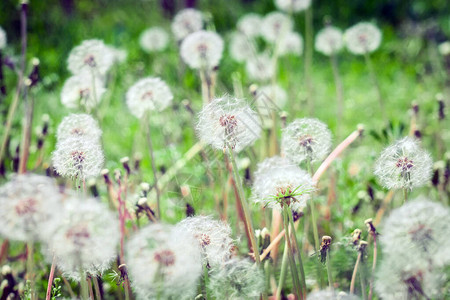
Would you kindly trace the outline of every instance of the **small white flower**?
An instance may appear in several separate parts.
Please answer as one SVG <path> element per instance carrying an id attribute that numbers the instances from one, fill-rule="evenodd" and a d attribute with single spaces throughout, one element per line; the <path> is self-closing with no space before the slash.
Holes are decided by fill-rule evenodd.
<path id="1" fill-rule="evenodd" d="M 253 38 L 257 37 L 261 34 L 261 30 L 262 22 L 263 20 L 261 16 L 253 13 L 249 13 L 240 18 L 237 23 L 237 28 L 241 33 L 245 35 L 249 38 Z"/>
<path id="2" fill-rule="evenodd" d="M 422 149 L 416 139 L 408 137 L 406 137 L 384 149 L 375 164 L 375 168 L 374 173 L 385 187 L 389 189 L 411 189 L 415 187 L 419 187 L 425 185 L 430 179 L 432 175 L 432 159 L 428 152 Z"/>
<path id="3" fill-rule="evenodd" d="M 190 34 L 197 31 L 201 30 L 203 26 L 203 17 L 200 11 L 193 9 L 187 9 L 179 11 L 175 17 L 172 23 L 172 31 L 175 36 L 177 40 L 181 40 Z"/>
<path id="4" fill-rule="evenodd" d="M 276 5 L 278 9 L 288 12 L 298 12 L 303 11 L 309 8 L 311 4 L 311 0 L 275 0 L 275 5 Z"/>
<path id="5" fill-rule="evenodd" d="M 262 81 L 266 81 L 272 79 L 275 73 L 275 65 L 273 60 L 267 53 L 263 53 L 253 57 L 247 60 L 246 67 L 246 72 L 251 80 Z"/>
<path id="6" fill-rule="evenodd" d="M 275 42 L 280 39 L 281 39 L 290 32 L 292 31 L 293 27 L 293 21 L 286 15 L 282 13 L 278 12 L 271 12 L 264 17 L 261 29 L 262 34 L 263 38 L 269 42 Z"/>
<path id="7" fill-rule="evenodd" d="M 82 72 L 67 79 L 64 84 L 61 93 L 61 100 L 62 104 L 68 108 L 77 108 L 81 106 L 86 108 L 91 109 L 97 106 L 101 100 L 102 96 L 106 92 L 103 81 L 96 76 L 93 77 L 91 73 L 86 72 Z"/>
<path id="8" fill-rule="evenodd" d="M 184 62 L 194 69 L 211 69 L 217 66 L 222 57 L 222 55 L 224 44 L 222 38 L 217 33 L 210 31 L 197 31 L 186 37 L 183 41 L 180 48 L 181 56 Z"/>
<path id="9" fill-rule="evenodd" d="M 359 55 L 372 52 L 376 50 L 380 46 L 382 38 L 382 34 L 380 30 L 374 25 L 368 22 L 361 22 L 346 30 L 344 34 L 344 39 L 346 46 L 351 53 Z"/>
<path id="10" fill-rule="evenodd" d="M 235 61 L 239 62 L 243 62 L 249 59 L 255 55 L 255 47 L 254 42 L 245 35 L 238 32 L 232 34 L 230 42 L 230 55 Z"/>
<path id="11" fill-rule="evenodd" d="M 169 41 L 169 37 L 167 33 L 163 28 L 159 27 L 153 27 L 147 29 L 143 32 L 141 34 L 139 39 L 139 43 L 142 49 L 147 52 L 160 51 L 164 50 L 167 46 Z"/>
<path id="12" fill-rule="evenodd" d="M 158 77 L 148 77 L 140 80 L 131 87 L 127 92 L 126 97 L 127 105 L 132 114 L 139 118 L 145 116 L 146 112 L 153 111 L 160 112 L 166 108 L 172 103 L 173 95 L 166 83 Z"/>
<path id="13" fill-rule="evenodd" d="M 343 34 L 341 30 L 332 26 L 328 26 L 323 29 L 317 33 L 315 41 L 315 47 L 316 51 L 328 56 L 338 53 L 342 49 L 343 45 Z"/>
<path id="14" fill-rule="evenodd" d="M 277 41 L 276 45 L 277 49 L 279 55 L 293 54 L 294 55 L 300 56 L 303 52 L 303 39 L 299 33 L 293 32 L 289 32 L 282 38 L 278 40 Z"/>
<path id="15" fill-rule="evenodd" d="M 57 136 L 58 142 L 72 137 L 83 137 L 88 140 L 91 140 L 99 144 L 102 132 L 99 127 L 98 123 L 91 115 L 87 114 L 71 114 L 65 117 L 64 118 L 59 125 L 57 131 Z"/>
<path id="16" fill-rule="evenodd" d="M 85 40 L 79 45 L 72 49 L 69 55 L 67 63 L 68 63 L 68 69 L 74 74 L 78 74 L 82 72 L 87 71 L 93 73 L 96 77 L 105 75 L 110 68 L 114 62 L 114 55 L 106 45 L 100 40 L 94 40 Z"/>
<path id="17" fill-rule="evenodd" d="M 6 33 L 2 27 L 0 27 L 0 50 L 4 49 L 6 47 L 7 43 L 7 37 Z"/>
<path id="18" fill-rule="evenodd" d="M 228 96 L 222 96 L 224 97 L 215 99 L 210 103 L 205 106 L 199 114 L 199 120 L 197 126 L 197 131 L 200 138 L 205 143 L 210 144 L 213 148 L 221 150 L 230 148 L 237 152 L 254 143 L 254 141 L 260 137 L 261 131 L 260 122 L 256 113 L 242 100 Z"/>
<path id="19" fill-rule="evenodd" d="M 282 137 L 281 147 L 287 157 L 297 164 L 307 160 L 314 162 L 322 160 L 329 153 L 331 146 L 331 133 L 327 126 L 327 125 L 316 119 L 308 118 L 301 119 L 297 119 L 291 123 L 283 130 Z"/>
<path id="20" fill-rule="evenodd" d="M 104 160 L 103 152 L 99 143 L 83 137 L 71 137 L 58 142 L 55 150 L 52 154 L 52 160 L 54 168 L 58 174 L 64 177 L 84 179 L 91 177 L 95 177 L 100 174 Z"/>

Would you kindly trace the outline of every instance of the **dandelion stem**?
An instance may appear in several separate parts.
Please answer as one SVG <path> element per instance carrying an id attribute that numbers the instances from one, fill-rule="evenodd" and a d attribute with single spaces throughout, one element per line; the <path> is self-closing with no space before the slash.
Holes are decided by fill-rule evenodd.
<path id="1" fill-rule="evenodd" d="M 90 277 L 87 277 L 86 280 L 89 292 L 89 296 L 91 300 L 95 300 L 94 295 L 94 294 L 91 281 Z"/>
<path id="2" fill-rule="evenodd" d="M 149 152 L 151 161 L 151 164 L 154 181 L 154 187 L 156 192 L 157 206 L 157 214 L 159 219 L 161 219 L 160 202 L 160 191 L 158 185 L 157 173 L 155 160 L 154 157 L 154 153 L 153 146 L 151 138 L 151 131 L 149 121 L 149 116 L 147 113 L 144 117 L 146 130 L 146 137 L 149 148 Z"/>
<path id="3" fill-rule="evenodd" d="M 28 241 L 27 246 L 27 278 L 30 282 L 31 286 L 30 287 L 30 294 L 31 300 L 35 300 L 35 291 L 34 272 L 34 252 L 33 243 Z"/>
<path id="4" fill-rule="evenodd" d="M 287 242 L 285 242 L 285 246 L 283 254 L 281 268 L 278 286 L 276 293 L 276 300 L 281 300 L 281 293 L 284 283 L 286 277 L 287 269 L 288 251 Z"/>
<path id="5" fill-rule="evenodd" d="M 373 255 L 372 272 L 370 281 L 369 294 L 368 299 L 371 300 L 372 300 L 373 291 L 374 277 L 377 259 L 377 245 L 376 234 L 372 234 L 373 238 L 373 246 L 374 248 Z"/>
<path id="6" fill-rule="evenodd" d="M 403 201 L 404 199 L 403 203 L 406 203 L 407 201 L 408 196 L 408 192 L 407 188 L 404 188 L 403 190 L 403 194 L 404 198 Z"/>
<path id="7" fill-rule="evenodd" d="M 330 257 L 330 250 L 328 247 L 326 255 L 326 260 L 327 272 L 328 282 L 330 290 L 333 290 L 334 288 L 332 277 L 332 271 Z"/>
<path id="8" fill-rule="evenodd" d="M 298 240 L 296 234 L 296 229 L 293 221 L 293 217 L 291 211 L 289 210 L 288 212 L 289 216 L 289 220 L 292 232 L 291 233 L 293 237 L 294 241 L 294 246 L 296 250 L 298 257 L 299 262 L 300 272 L 304 294 L 303 295 L 305 299 L 307 291 L 306 284 L 306 279 L 304 270 L 303 261 L 301 255 L 301 249 L 302 249 L 301 245 L 298 245 Z"/>
<path id="9" fill-rule="evenodd" d="M 365 278 L 363 270 L 364 270 L 364 264 L 365 263 L 361 262 L 360 275 L 361 292 L 364 300 L 366 300 L 367 299 L 366 288 Z"/>
<path id="10" fill-rule="evenodd" d="M 48 281 L 46 296 L 46 300 L 50 300 L 52 288 L 54 276 L 56 266 L 55 261 L 55 256 L 53 255 L 51 267 L 49 276 Z"/>
<path id="11" fill-rule="evenodd" d="M 19 173 L 23 174 L 26 172 L 27 164 L 29 156 L 29 151 L 31 136 L 31 131 L 33 116 L 34 101 L 34 97 L 32 97 L 29 100 L 27 96 L 28 92 L 28 85 L 24 90 L 23 100 L 25 108 L 25 114 L 23 120 L 21 148 L 20 149 L 21 153 L 19 163 Z"/>
<path id="12" fill-rule="evenodd" d="M 88 290 L 86 274 L 80 264 L 80 269 L 79 267 L 80 273 L 80 288 L 81 298 L 84 300 L 88 300 Z"/>
<path id="13" fill-rule="evenodd" d="M 341 131 L 341 127 L 342 117 L 344 109 L 343 88 L 343 86 L 341 78 L 339 72 L 337 58 L 335 54 L 334 53 L 330 55 L 330 60 L 332 68 L 336 91 L 337 107 L 337 116 L 338 132 L 340 135 Z"/>
<path id="14" fill-rule="evenodd" d="M 354 294 L 355 284 L 357 271 L 361 260 L 362 254 L 361 250 L 360 252 L 359 250 L 356 262 L 354 268 L 351 281 L 350 288 L 350 294 Z"/>
<path id="15" fill-rule="evenodd" d="M 364 55 L 365 61 L 373 84 L 377 92 L 377 95 L 381 111 L 381 113 L 385 121 L 387 121 L 387 118 L 384 103 L 380 85 L 377 78 L 369 53 L 366 52 Z"/>
<path id="16" fill-rule="evenodd" d="M 310 112 L 310 114 L 313 114 L 314 110 L 313 90 L 311 74 L 313 54 L 313 9 L 311 4 L 310 7 L 306 10 L 305 15 L 305 57 L 304 72 L 308 97 L 308 101 Z"/>
<path id="17" fill-rule="evenodd" d="M 98 277 L 94 277 L 93 280 L 94 288 L 96 296 L 96 297 L 98 300 L 102 300 L 101 291 L 100 293 L 99 279 Z"/>

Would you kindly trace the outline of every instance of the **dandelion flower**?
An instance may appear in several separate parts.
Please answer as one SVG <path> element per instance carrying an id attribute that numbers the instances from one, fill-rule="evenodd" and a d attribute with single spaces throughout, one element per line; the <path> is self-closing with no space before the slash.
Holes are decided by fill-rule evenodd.
<path id="1" fill-rule="evenodd" d="M 260 295 L 264 290 L 264 275 L 260 269 L 253 263 L 245 259 L 232 259 L 223 264 L 220 268 L 216 268 L 209 277 L 209 288 L 216 299 L 231 299 L 236 300 L 259 299 Z"/>
<path id="2" fill-rule="evenodd" d="M 194 217 L 190 217 L 183 220 L 179 223 L 177 225 L 182 231 L 189 232 L 196 238 L 202 251 L 202 255 L 204 260 L 204 264 L 213 267 L 219 266 L 226 261 L 229 260 L 232 252 L 233 244 L 231 237 L 231 229 L 229 225 L 221 221 L 215 220 L 208 216 L 196 216 Z"/>
<path id="3" fill-rule="evenodd" d="M 23 175 L 16 175 L 8 182 L 0 187 L 0 235 L 7 239 L 23 241 L 35 241 L 40 239 L 43 231 L 50 228 L 56 214 L 58 213 L 62 198 L 58 190 L 56 183 L 50 178 L 45 176 L 29 174 Z"/>
<path id="4" fill-rule="evenodd" d="M 314 162 L 322 160 L 329 153 L 331 146 L 331 133 L 328 128 L 327 125 L 316 119 L 308 118 L 304 118 L 302 119 L 298 119 L 291 123 L 283 130 L 281 146 L 286 156 L 294 162 L 296 163 L 300 163 L 307 160 Z"/>
<path id="5" fill-rule="evenodd" d="M 74 178 L 83 180 L 87 178 L 98 176 L 100 174 L 104 160 L 103 152 L 99 143 L 97 143 L 83 137 L 71 137 L 58 142 L 55 150 L 52 155 L 53 166 L 58 174 L 64 177 Z"/>
<path id="6" fill-rule="evenodd" d="M 194 69 L 211 69 L 218 65 L 221 59 L 224 45 L 222 38 L 217 33 L 210 31 L 205 31 L 201 30 L 193 33 L 186 37 L 183 41 L 180 48 L 181 56 L 184 62 Z"/>
<path id="7" fill-rule="evenodd" d="M 167 46 L 169 41 L 169 37 L 167 33 L 163 28 L 157 27 L 153 27 L 148 29 L 141 33 L 139 40 L 140 45 L 143 50 L 149 53 L 155 51 L 160 51 L 164 50 Z"/>
<path id="8" fill-rule="evenodd" d="M 276 70 L 274 62 L 271 58 L 267 53 L 263 53 L 253 57 L 247 60 L 246 67 L 246 71 L 249 78 L 253 80 L 260 81 L 266 81 L 270 79 L 274 76 Z"/>
<path id="9" fill-rule="evenodd" d="M 261 30 L 262 22 L 263 20 L 261 16 L 253 13 L 249 13 L 240 18 L 237 23 L 237 29 L 243 34 L 249 38 L 254 38 L 260 35 L 261 34 Z"/>
<path id="10" fill-rule="evenodd" d="M 359 55 L 361 54 L 370 53 L 374 51 L 379 47 L 381 43 L 382 35 L 381 31 L 374 25 L 368 22 L 361 22 L 346 30 L 344 34 L 344 39 L 346 46 L 351 53 Z"/>
<path id="11" fill-rule="evenodd" d="M 202 14 L 200 11 L 193 9 L 185 9 L 178 12 L 174 19 L 172 23 L 172 31 L 175 36 L 177 40 L 181 40 L 190 34 L 197 31 L 201 30 L 203 26 L 203 19 Z"/>
<path id="12" fill-rule="evenodd" d="M 315 47 L 316 51 L 328 56 L 338 53 L 342 49 L 344 41 L 343 40 L 343 34 L 341 30 L 335 27 L 331 26 L 327 26 L 327 27 L 318 32 L 316 36 L 315 43 Z"/>
<path id="13" fill-rule="evenodd" d="M 383 185 L 389 189 L 411 189 L 415 187 L 419 187 L 424 185 L 430 180 L 432 173 L 432 160 L 428 152 L 422 149 L 416 139 L 407 136 L 384 149 L 375 164 L 375 174 Z"/>
<path id="14" fill-rule="evenodd" d="M 303 11 L 309 8 L 311 4 L 311 0 L 275 0 L 275 4 L 278 9 L 288 12 L 298 12 Z"/>
<path id="15" fill-rule="evenodd" d="M 295 32 L 289 32 L 282 38 L 277 41 L 277 45 L 276 45 L 278 52 L 279 55 L 284 55 L 291 54 L 299 56 L 303 53 L 303 40 L 300 34 Z"/>
<path id="16" fill-rule="evenodd" d="M 166 108 L 172 103 L 173 95 L 166 83 L 158 77 L 148 77 L 137 81 L 127 92 L 126 97 L 127 105 L 131 113 L 141 119 L 147 112 L 152 111 L 160 112 Z"/>
<path id="17" fill-rule="evenodd" d="M 116 249 L 119 239 L 119 235 L 118 231 L 119 225 L 113 213 L 109 211 L 107 207 L 95 199 L 83 199 L 73 196 L 66 200 L 60 222 L 55 231 L 48 236 L 49 248 L 48 258 L 54 255 L 57 267 L 62 271 L 64 276 L 76 281 L 80 281 L 82 271 L 92 276 L 101 276 L 104 271 L 107 270 L 116 257 Z"/>
<path id="18" fill-rule="evenodd" d="M 262 34 L 263 38 L 269 42 L 275 42 L 279 39 L 284 38 L 284 36 L 291 32 L 293 27 L 293 23 L 291 19 L 286 15 L 282 13 L 278 12 L 273 12 L 268 14 L 264 17 L 261 29 Z"/>
<path id="19" fill-rule="evenodd" d="M 7 43 L 7 37 L 6 33 L 2 27 L 0 27 L 0 50 L 4 49 L 6 47 Z"/>
<path id="20" fill-rule="evenodd" d="M 99 144 L 102 132 L 99 127 L 98 123 L 91 115 L 87 114 L 71 114 L 63 119 L 59 125 L 57 131 L 57 137 L 58 141 L 62 141 L 69 138 L 76 137 L 82 137 L 88 140 L 91 140 Z"/>
<path id="21" fill-rule="evenodd" d="M 210 144 L 213 148 L 222 150 L 228 148 L 238 152 L 247 146 L 253 144 L 255 140 L 259 138 L 261 131 L 260 123 L 257 114 L 242 100 L 228 96 L 224 96 L 214 100 L 205 106 L 199 114 L 199 120 L 197 126 L 197 131 L 201 140 L 207 144 Z"/>
<path id="22" fill-rule="evenodd" d="M 230 54 L 233 59 L 238 62 L 243 62 L 251 58 L 255 53 L 255 46 L 251 40 L 245 35 L 237 32 L 232 34 L 230 42 Z"/>
<path id="23" fill-rule="evenodd" d="M 152 224 L 142 229 L 129 240 L 126 247 L 126 257 L 128 272 L 131 280 L 131 284 L 138 295 L 138 299 L 156 299 L 158 294 L 160 299 L 194 299 L 196 291 L 196 285 L 202 271 L 202 267 L 200 251 L 197 241 L 190 233 L 182 231 L 169 225 L 157 224 Z"/>
<path id="24" fill-rule="evenodd" d="M 68 63 L 68 69 L 74 74 L 78 74 L 82 72 L 87 71 L 92 73 L 96 75 L 105 75 L 110 68 L 114 62 L 114 58 L 113 54 L 105 44 L 100 40 L 92 39 L 94 40 L 87 40 L 83 41 L 80 45 L 73 48 L 69 55 L 67 63 Z"/>
<path id="25" fill-rule="evenodd" d="M 295 165 L 285 158 L 275 156 L 265 160 L 257 166 L 257 170 L 254 175 L 255 179 L 252 191 L 255 203 L 261 203 L 266 207 L 275 208 L 281 210 L 283 205 L 287 205 L 293 210 L 298 210 L 306 205 L 307 200 L 310 198 L 310 194 L 314 189 L 313 181 L 308 173 Z"/>
<path id="26" fill-rule="evenodd" d="M 61 93 L 61 100 L 62 104 L 68 108 L 77 108 L 81 106 L 91 109 L 98 105 L 105 90 L 103 81 L 97 76 L 93 77 L 91 73 L 84 72 L 73 76 L 67 79 L 64 84 Z"/>

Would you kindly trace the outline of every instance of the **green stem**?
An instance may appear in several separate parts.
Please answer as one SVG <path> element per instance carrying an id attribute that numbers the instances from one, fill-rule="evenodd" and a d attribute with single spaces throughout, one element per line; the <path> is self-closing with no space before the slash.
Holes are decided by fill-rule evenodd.
<path id="1" fill-rule="evenodd" d="M 27 251 L 28 249 L 27 258 L 27 278 L 30 282 L 30 287 L 31 291 L 30 292 L 31 300 L 35 300 L 36 299 L 35 294 L 35 290 L 34 271 L 34 258 L 33 260 L 34 252 L 33 243 L 28 241 L 27 246 Z"/>
<path id="2" fill-rule="evenodd" d="M 306 85 L 308 96 L 308 101 L 310 112 L 312 115 L 314 110 L 313 90 L 311 74 L 313 53 L 313 14 L 312 5 L 305 11 L 305 60 L 304 69 Z"/>
<path id="3" fill-rule="evenodd" d="M 154 181 L 154 187 L 156 192 L 157 208 L 157 214 L 159 219 L 161 219 L 160 198 L 160 191 L 158 185 L 158 181 L 157 174 L 156 165 L 154 157 L 154 151 L 152 142 L 151 137 L 151 131 L 149 121 L 149 115 L 147 112 L 144 116 L 144 120 L 146 129 L 146 137 L 149 149 L 150 158 L 151 160 L 151 164 Z"/>
<path id="4" fill-rule="evenodd" d="M 88 300 L 89 298 L 88 293 L 88 288 L 86 278 L 86 274 L 80 265 L 80 286 L 81 298 L 84 300 Z"/>
<path id="5" fill-rule="evenodd" d="M 333 290 L 334 288 L 332 277 L 332 271 L 330 257 L 330 249 L 328 249 L 326 255 L 326 263 L 327 269 L 328 281 L 330 290 Z"/>
<path id="6" fill-rule="evenodd" d="M 361 292 L 364 300 L 367 300 L 366 286 L 364 272 L 364 264 L 365 263 L 361 262 L 360 273 Z"/>
<path id="7" fill-rule="evenodd" d="M 287 243 L 286 241 L 283 254 L 281 268 L 278 286 L 276 294 L 276 300 L 280 300 L 281 298 L 281 292 L 285 281 L 287 270 L 288 250 Z"/>
<path id="8" fill-rule="evenodd" d="M 301 255 L 301 249 L 302 249 L 301 245 L 298 245 L 298 241 L 295 228 L 291 211 L 289 209 L 289 220 L 292 231 L 292 233 L 294 240 L 294 247 L 295 245 L 297 251 L 301 277 L 303 288 L 304 293 L 304 297 L 306 297 L 307 290 L 306 283 L 306 278 L 304 270 L 303 261 Z"/>
<path id="9" fill-rule="evenodd" d="M 342 124 L 341 126 L 342 121 L 342 117 L 344 109 L 343 88 L 343 86 L 338 67 L 337 58 L 335 54 L 331 54 L 330 56 L 330 60 L 332 68 L 336 91 L 337 109 L 337 116 L 338 132 L 340 135 Z"/>
<path id="10" fill-rule="evenodd" d="M 208 269 L 206 265 L 206 263 L 203 267 L 204 272 L 201 284 L 202 293 L 203 299 L 207 300 L 208 299 L 207 292 L 208 273 Z"/>
<path id="11" fill-rule="evenodd" d="M 407 201 L 408 195 L 408 191 L 405 187 L 403 190 L 404 199 L 403 203 L 406 203 Z"/>

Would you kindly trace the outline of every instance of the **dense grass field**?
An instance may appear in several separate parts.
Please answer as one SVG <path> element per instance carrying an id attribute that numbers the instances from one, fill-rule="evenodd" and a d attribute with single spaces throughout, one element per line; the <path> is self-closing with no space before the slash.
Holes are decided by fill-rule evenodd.
<path id="1" fill-rule="evenodd" d="M 450 9 L 447 1 L 377 1 L 371 4 L 366 1 L 315 1 L 296 12 L 282 6 L 292 1 L 154 1 L 150 0 L 42 1 L 19 2 L 7 0 L 0 3 L 0 224 L 0 299 L 446 299 L 450 296 L 449 267 L 450 126 L 448 115 L 450 91 Z M 252 13 L 260 16 L 263 23 L 249 28 L 257 37 L 245 35 L 239 53 L 252 52 L 239 62 L 232 48 L 240 19 Z M 331 25 L 341 30 L 340 48 L 328 56 L 317 50 L 317 33 Z M 363 32 L 353 41 L 348 29 L 360 22 L 369 22 L 380 35 L 377 45 L 356 55 L 351 45 L 376 41 L 376 34 Z M 189 5 L 198 11 L 200 28 L 192 30 L 196 15 L 186 18 L 180 26 L 192 32 L 178 39 L 173 29 L 177 14 Z M 276 70 L 261 80 L 247 69 L 260 53 L 270 57 L 256 73 L 261 77 L 273 63 Z M 153 27 L 163 28 L 163 37 L 155 35 L 146 42 L 151 46 L 165 44 L 157 51 L 142 48 L 142 32 Z M 285 36 L 292 31 L 300 34 L 300 42 L 282 53 Z M 132 88 L 140 79 L 159 77 L 169 90 L 149 81 L 133 94 Z M 276 34 L 271 42 L 265 23 L 275 11 L 281 17 L 271 30 Z M 208 35 L 188 50 L 188 39 L 201 29 Z M 88 40 L 102 40 L 79 55 L 73 55 Z M 87 88 L 65 85 L 73 75 Z M 102 61 L 110 59 L 106 72 L 100 71 Z M 287 96 L 274 92 L 273 84 L 280 86 Z M 288 133 L 298 121 L 306 126 Z M 86 95 L 94 105 L 82 105 Z M 80 120 L 71 114 L 90 114 Z M 63 99 L 76 98 L 72 107 Z M 201 66 L 192 68 L 197 55 Z M 218 33 L 219 43 L 210 36 Z M 219 63 L 209 63 L 218 55 Z"/>

